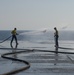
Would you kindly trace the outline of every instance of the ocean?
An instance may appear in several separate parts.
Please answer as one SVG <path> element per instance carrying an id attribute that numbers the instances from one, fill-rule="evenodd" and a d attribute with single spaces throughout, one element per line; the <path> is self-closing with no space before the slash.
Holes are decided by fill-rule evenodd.
<path id="1" fill-rule="evenodd" d="M 19 38 L 17 39 L 22 41 L 22 40 L 26 41 L 24 40 L 28 41 L 33 40 L 38 40 L 36 41 L 41 40 L 54 40 L 54 31 L 46 30 L 17 30 L 17 33 L 20 35 L 16 36 Z M 74 31 L 69 30 L 71 31 L 67 30 L 65 31 L 59 31 L 59 40 L 68 40 L 66 41 L 70 40 L 74 40 Z M 1 34 L 0 39 L 0 40 L 4 40 L 5 39 L 11 35 L 11 31 L 9 30 L 0 30 L 0 36 Z M 9 38 L 9 40 L 10 40 L 10 39 Z"/>
<path id="2" fill-rule="evenodd" d="M 17 38 L 19 42 L 19 47 L 21 45 L 22 48 L 21 41 L 23 43 L 24 41 L 25 45 L 23 48 L 30 48 L 43 49 L 51 49 L 49 48 L 53 49 L 54 47 L 55 42 L 54 41 L 54 31 L 46 30 L 17 30 L 17 33 L 20 35 L 17 35 Z M 67 45 L 72 44 L 74 44 L 74 31 L 64 30 L 66 31 L 59 31 L 59 46 L 64 46 L 65 47 L 66 46 L 67 48 Z M 11 31 L 9 30 L 0 30 L 0 36 L 1 34 L 0 38 L 0 42 L 1 42 L 6 39 L 10 36 L 11 36 Z M 11 39 L 10 37 L 9 39 L 3 42 L 3 44 L 8 41 L 9 41 L 10 43 Z M 11 45 L 7 46 L 10 47 L 10 46 Z M 70 47 L 69 45 L 68 47 Z"/>
<path id="3" fill-rule="evenodd" d="M 40 44 L 41 45 L 45 46 L 43 45 L 49 45 L 54 44 L 54 31 L 46 30 L 17 30 L 17 33 L 20 35 L 17 35 L 17 37 L 18 41 L 22 41 L 28 43 L 30 43 L 34 45 L 35 45 L 35 43 L 37 48 L 39 45 L 40 48 Z M 74 39 L 74 31 L 69 31 L 65 30 L 67 31 L 59 31 L 59 44 L 63 42 L 65 43 L 69 42 L 67 43 L 73 43 Z M 11 31 L 9 30 L 0 30 L 0 36 L 1 34 L 0 38 L 0 42 L 6 39 L 10 36 L 11 36 Z M 10 41 L 11 41 L 11 38 L 10 38 L 7 40 L 3 42 Z M 46 46 L 46 47 L 47 47 L 48 46 Z M 37 45 L 38 45 L 38 46 L 37 46 Z"/>

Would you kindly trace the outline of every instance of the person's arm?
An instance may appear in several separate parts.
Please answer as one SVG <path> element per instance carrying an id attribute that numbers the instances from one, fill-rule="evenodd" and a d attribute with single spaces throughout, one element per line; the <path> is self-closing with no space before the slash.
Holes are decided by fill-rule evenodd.
<path id="1" fill-rule="evenodd" d="M 18 35 L 17 31 L 16 34 L 17 35 Z"/>

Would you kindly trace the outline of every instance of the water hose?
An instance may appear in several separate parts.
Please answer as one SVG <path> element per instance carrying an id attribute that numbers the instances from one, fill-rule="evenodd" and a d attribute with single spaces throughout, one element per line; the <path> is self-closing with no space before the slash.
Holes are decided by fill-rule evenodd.
<path id="1" fill-rule="evenodd" d="M 12 37 L 10 35 L 9 37 L 0 42 L 1 43 L 5 42 L 6 41 Z"/>
<path id="2" fill-rule="evenodd" d="M 22 53 L 26 52 L 24 53 L 35 52 L 47 52 L 56 53 L 56 52 L 57 51 L 48 50 L 44 50 L 32 49 L 34 50 L 26 49 L 22 49 L 23 51 L 12 52 L 3 54 L 0 56 L 3 58 L 11 60 L 16 61 L 22 62 L 28 66 L 26 66 L 21 68 L 13 71 L 11 71 L 7 73 L 1 74 L 4 75 L 12 75 L 24 70 L 28 70 L 26 69 L 30 68 L 30 63 L 24 60 L 19 59 L 10 57 L 7 57 L 7 55 L 18 54 L 18 53 Z M 74 52 L 64 52 L 58 51 L 57 53 L 68 54 L 74 54 Z M 16 48 L 17 49 L 18 51 L 18 48 Z M 6 47 L 6 49 L 7 49 L 7 48 Z M 62 47 L 62 49 L 63 49 L 63 48 Z M 19 49 L 19 50 L 20 50 L 21 49 Z"/>
<path id="3" fill-rule="evenodd" d="M 30 63 L 24 60 L 19 59 L 10 57 L 7 57 L 7 55 L 11 55 L 17 53 L 15 54 L 26 52 L 32 52 L 34 50 L 27 50 L 23 51 L 13 52 L 2 54 L 1 57 L 3 58 L 15 61 L 18 61 L 23 63 L 27 65 L 23 67 L 22 68 L 11 71 L 3 74 L 1 75 L 12 75 L 18 73 L 18 72 L 26 70 L 30 68 Z"/>
<path id="4" fill-rule="evenodd" d="M 57 51 L 47 50 L 42 50 L 34 49 L 34 51 L 41 52 L 47 52 L 56 53 L 56 52 Z M 66 54 L 74 54 L 74 52 L 64 52 L 58 51 L 57 53 Z"/>
<path id="5" fill-rule="evenodd" d="M 8 37 L 2 41 L 0 43 L 2 43 L 6 41 L 12 37 L 12 35 Z M 21 34 L 20 32 L 19 36 Z M 22 33 L 23 33 L 23 32 L 22 31 Z"/>

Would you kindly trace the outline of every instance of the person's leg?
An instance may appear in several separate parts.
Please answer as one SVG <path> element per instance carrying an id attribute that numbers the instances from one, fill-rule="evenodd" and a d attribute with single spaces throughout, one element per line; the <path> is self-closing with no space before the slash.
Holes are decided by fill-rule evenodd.
<path id="1" fill-rule="evenodd" d="M 56 39 L 56 43 L 57 47 L 59 46 L 58 41 L 58 36 Z"/>
<path id="2" fill-rule="evenodd" d="M 15 35 L 15 39 L 16 45 L 18 45 L 17 38 Z"/>
<path id="3" fill-rule="evenodd" d="M 56 46 L 55 51 L 56 49 L 56 55 L 58 52 L 58 38 L 57 36 L 55 42 L 56 40 Z"/>
<path id="4" fill-rule="evenodd" d="M 12 48 L 12 44 L 14 37 L 13 35 L 10 43 L 10 44 Z"/>

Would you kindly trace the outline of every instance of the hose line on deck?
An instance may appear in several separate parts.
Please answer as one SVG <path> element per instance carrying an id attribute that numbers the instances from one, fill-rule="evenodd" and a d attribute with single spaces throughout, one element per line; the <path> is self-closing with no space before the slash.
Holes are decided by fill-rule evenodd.
<path id="1" fill-rule="evenodd" d="M 12 52 L 3 54 L 0 56 L 3 58 L 11 60 L 16 61 L 22 62 L 28 66 L 25 66 L 25 67 L 12 71 L 11 71 L 7 73 L 1 74 L 4 75 L 11 75 L 15 74 L 19 72 L 27 69 L 30 68 L 30 63 L 24 60 L 19 59 L 10 57 L 7 57 L 7 55 L 11 55 L 16 53 L 17 54 L 22 53 L 26 52 L 24 53 L 35 52 L 47 52 L 56 53 L 56 52 L 57 51 L 48 50 L 44 50 L 32 49 L 33 50 L 27 49 L 22 49 L 23 51 Z M 68 54 L 74 54 L 74 52 L 64 52 L 58 51 L 57 53 Z M 16 50 L 18 49 L 17 47 Z M 63 49 L 65 48 L 60 48 Z M 7 48 L 6 47 L 6 49 L 7 49 Z M 70 49 L 70 48 L 69 47 L 69 49 Z M 19 50 L 20 50 L 20 49 L 19 48 Z"/>
<path id="2" fill-rule="evenodd" d="M 9 37 L 0 42 L 1 43 L 5 42 L 6 41 L 12 37 L 10 35 Z"/>
<path id="3" fill-rule="evenodd" d="M 15 61 L 18 61 L 23 63 L 27 65 L 23 67 L 22 68 L 11 71 L 3 74 L 1 75 L 12 75 L 17 73 L 21 71 L 28 70 L 26 69 L 30 68 L 30 63 L 24 60 L 19 59 L 10 57 L 7 57 L 7 55 L 11 55 L 16 53 L 17 54 L 23 52 L 21 53 L 26 52 L 32 52 L 34 50 L 24 50 L 26 51 L 21 51 L 8 53 L 2 54 L 1 57 L 7 59 Z"/>

